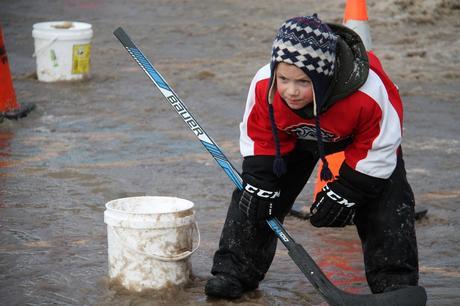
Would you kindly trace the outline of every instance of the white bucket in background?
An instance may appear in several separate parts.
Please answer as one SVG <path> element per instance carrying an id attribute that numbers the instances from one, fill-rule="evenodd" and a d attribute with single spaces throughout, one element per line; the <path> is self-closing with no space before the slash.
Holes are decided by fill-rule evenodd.
<path id="1" fill-rule="evenodd" d="M 34 24 L 32 34 L 34 41 L 35 50 L 34 55 L 36 57 L 37 75 L 38 80 L 46 82 L 79 80 L 88 78 L 90 74 L 90 63 L 91 41 L 93 32 L 91 24 L 80 22 L 57 21 L 51 22 L 43 22 Z"/>
<path id="2" fill-rule="evenodd" d="M 187 200 L 171 197 L 144 196 L 117 199 L 107 203 L 103 221 L 107 224 L 109 276 L 113 283 L 121 284 L 126 289 L 139 292 L 146 289 L 159 289 L 188 283 L 191 267 L 189 257 L 198 249 L 200 242 L 200 237 L 193 209 L 193 203 Z M 193 248 L 193 231 L 198 235 L 196 248 Z"/>

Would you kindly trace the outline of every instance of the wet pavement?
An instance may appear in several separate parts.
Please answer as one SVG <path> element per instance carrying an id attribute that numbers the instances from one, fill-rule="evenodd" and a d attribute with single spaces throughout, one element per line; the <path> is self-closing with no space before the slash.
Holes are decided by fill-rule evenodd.
<path id="1" fill-rule="evenodd" d="M 163 75 L 202 125 L 236 167 L 240 167 L 238 143 L 238 124 L 242 117 L 247 87 L 253 73 L 267 60 L 273 34 L 282 20 L 299 13 L 296 7 L 309 5 L 309 1 L 291 1 L 286 5 L 272 1 L 267 6 L 265 1 L 174 1 L 174 5 L 166 1 L 75 1 L 20 1 L 1 1 L 0 17 L 18 101 L 33 102 L 38 106 L 29 116 L 17 121 L 4 120 L 0 125 L 0 305 L 225 305 L 240 303 L 246 305 L 318 305 L 324 301 L 294 264 L 281 244 L 271 268 L 259 289 L 234 302 L 207 299 L 203 292 L 219 237 L 233 185 L 142 72 L 111 33 L 116 27 L 122 26 Z M 460 197 L 460 137 L 459 78 L 446 64 L 437 70 L 431 61 L 427 61 L 428 77 L 413 57 L 406 58 L 412 73 L 405 78 L 403 68 L 394 63 L 400 60 L 395 54 L 404 45 L 395 45 L 391 51 L 385 48 L 383 32 L 390 26 L 383 22 L 377 5 L 373 5 L 376 18 L 374 41 L 380 41 L 383 58 L 401 89 L 405 104 L 405 137 L 403 145 L 409 179 L 415 192 L 417 205 L 429 209 L 427 218 L 417 222 L 421 274 L 420 282 L 428 291 L 428 305 L 460 305 L 459 211 Z M 192 257 L 192 280 L 185 288 L 135 294 L 110 285 L 108 275 L 106 226 L 103 220 L 104 204 L 113 199 L 142 195 L 176 196 L 194 201 L 203 243 Z M 92 78 L 82 82 L 43 83 L 36 80 L 33 50 L 32 25 L 38 22 L 64 19 L 90 22 L 95 31 L 92 47 Z M 339 230 L 313 228 L 308 222 L 289 216 L 284 224 L 296 241 L 302 244 L 337 286 L 350 292 L 369 293 L 364 277 L 360 243 L 354 228 Z M 334 7 L 332 0 L 318 5 L 319 15 L 332 20 L 342 15 L 343 6 Z M 298 200 L 307 204 L 314 182 L 312 178 Z M 418 25 L 434 31 L 429 23 Z M 458 57 L 451 56 L 452 64 L 458 64 Z M 443 28 L 444 34 L 458 26 Z M 410 35 L 401 30 L 398 36 Z"/>

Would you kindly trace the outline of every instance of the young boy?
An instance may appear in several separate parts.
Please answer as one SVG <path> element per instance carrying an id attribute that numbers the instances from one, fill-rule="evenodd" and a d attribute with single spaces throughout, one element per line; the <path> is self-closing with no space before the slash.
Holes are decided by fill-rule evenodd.
<path id="1" fill-rule="evenodd" d="M 323 161 L 322 180 L 331 179 L 325 155 L 345 149 L 345 160 L 338 175 L 319 192 L 311 208 L 311 224 L 317 227 L 342 227 L 355 223 L 362 244 L 367 281 L 373 294 L 418 283 L 418 259 L 414 223 L 414 196 L 407 181 L 400 143 L 402 134 L 403 108 L 397 89 L 385 73 L 379 61 L 373 53 L 366 53 L 363 43 L 355 32 L 343 26 L 323 23 L 316 15 L 290 19 L 281 26 L 273 43 L 271 62 L 257 72 L 250 87 L 243 121 L 240 125 L 240 149 L 243 156 L 243 169 L 244 191 L 234 191 L 211 272 L 215 276 L 206 283 L 205 293 L 210 296 L 224 298 L 238 298 L 245 292 L 256 288 L 268 270 L 275 254 L 277 239 L 264 220 L 273 215 L 282 222 L 307 181 L 319 158 Z"/>

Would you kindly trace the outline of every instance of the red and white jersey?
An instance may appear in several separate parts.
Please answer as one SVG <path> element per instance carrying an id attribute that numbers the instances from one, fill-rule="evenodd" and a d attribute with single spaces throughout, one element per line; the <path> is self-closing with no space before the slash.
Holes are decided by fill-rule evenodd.
<path id="1" fill-rule="evenodd" d="M 359 89 L 345 98 L 335 102 L 328 110 L 320 115 L 321 130 L 324 142 L 337 142 L 351 137 L 352 141 L 345 149 L 345 161 L 352 169 L 370 176 L 385 179 L 391 175 L 396 166 L 397 155 L 402 135 L 403 109 L 402 104 L 397 88 L 385 73 L 375 54 L 369 53 L 370 68 L 367 80 Z M 270 79 L 270 66 L 266 65 L 259 70 L 252 81 L 247 99 L 243 120 L 240 125 L 240 150 L 243 156 L 268 155 L 275 155 L 275 146 L 269 118 L 267 96 Z M 274 113 L 280 141 L 281 155 L 286 154 L 293 150 L 298 139 L 317 140 L 314 119 L 304 119 L 290 109 L 276 91 L 273 102 Z"/>

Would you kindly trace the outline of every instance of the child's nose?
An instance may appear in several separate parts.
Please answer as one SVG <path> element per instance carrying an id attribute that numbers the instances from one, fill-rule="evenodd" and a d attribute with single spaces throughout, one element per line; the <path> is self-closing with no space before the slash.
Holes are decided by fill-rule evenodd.
<path id="1" fill-rule="evenodd" d="M 287 93 L 292 96 L 293 96 L 297 95 L 298 91 L 296 86 L 291 85 L 291 86 L 288 87 L 288 91 Z"/>

